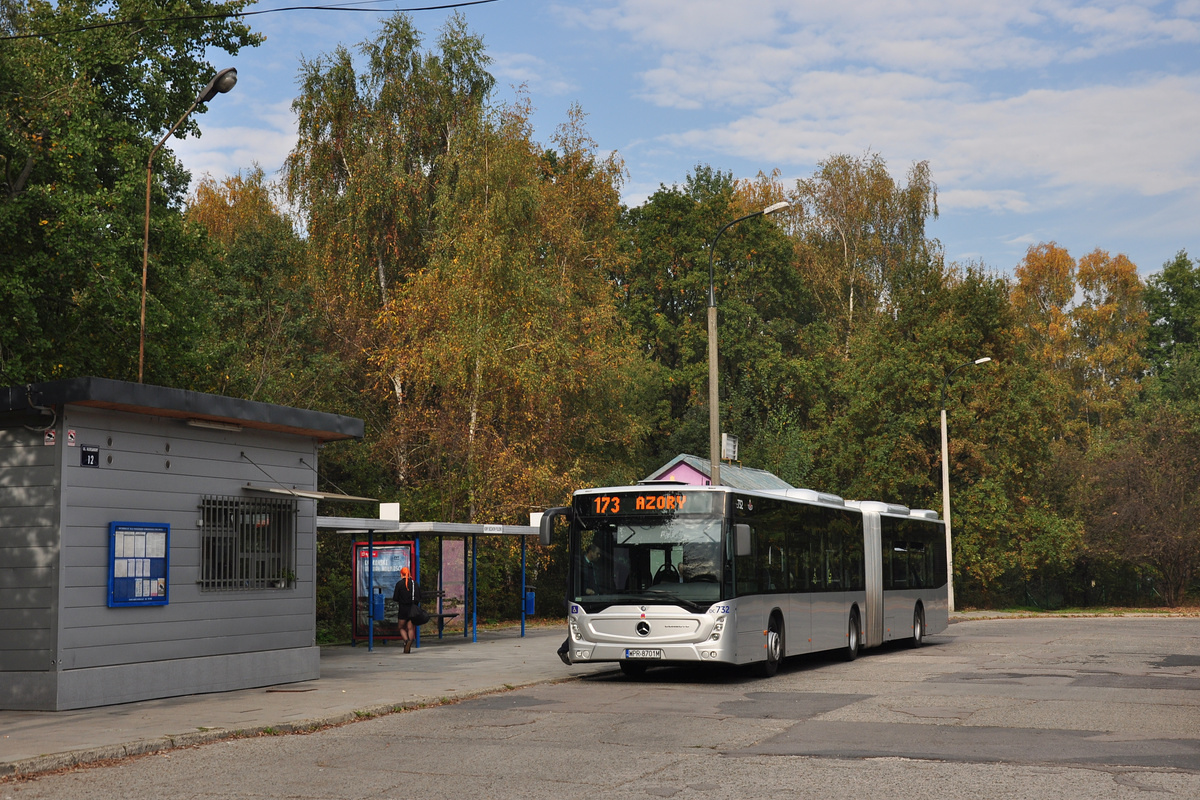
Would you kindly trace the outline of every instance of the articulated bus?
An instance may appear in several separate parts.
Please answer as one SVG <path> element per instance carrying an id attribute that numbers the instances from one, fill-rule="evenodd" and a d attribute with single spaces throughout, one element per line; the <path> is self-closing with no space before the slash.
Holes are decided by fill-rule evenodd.
<path id="1" fill-rule="evenodd" d="M 945 527 L 936 512 L 873 501 L 850 501 L 814 490 L 756 491 L 653 482 L 641 485 L 576 491 L 571 506 L 551 509 L 542 517 L 541 540 L 548 543 L 557 516 L 569 519 L 568 656 L 570 662 L 617 662 L 627 675 L 642 674 L 648 666 L 674 663 L 755 664 L 762 675 L 774 675 L 785 656 L 838 649 L 851 661 L 865 648 L 900 639 L 919 647 L 925 635 L 947 628 L 948 604 Z"/>

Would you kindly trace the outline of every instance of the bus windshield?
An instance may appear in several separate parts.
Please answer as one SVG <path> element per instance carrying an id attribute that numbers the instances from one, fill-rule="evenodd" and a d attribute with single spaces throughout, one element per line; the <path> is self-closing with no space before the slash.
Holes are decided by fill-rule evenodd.
<path id="1" fill-rule="evenodd" d="M 709 516 L 624 516 L 620 518 L 581 518 L 578 545 L 573 550 L 573 599 L 590 611 L 617 604 L 673 604 L 702 612 L 722 597 L 722 523 L 722 519 Z"/>

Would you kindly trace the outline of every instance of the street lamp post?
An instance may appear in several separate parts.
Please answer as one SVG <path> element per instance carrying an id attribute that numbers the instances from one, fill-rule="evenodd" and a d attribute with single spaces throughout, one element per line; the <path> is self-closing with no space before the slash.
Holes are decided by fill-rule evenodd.
<path id="1" fill-rule="evenodd" d="M 948 588 L 948 611 L 953 612 L 955 608 L 953 577 L 950 494 L 949 479 L 946 394 L 950 378 L 956 372 L 964 367 L 981 364 L 991 361 L 991 357 L 982 357 L 955 367 L 945 376 L 942 386 L 940 420 L 941 446 L 943 515 L 946 529 L 946 553 Z"/>
<path id="2" fill-rule="evenodd" d="M 235 68 L 227 68 L 217 73 L 197 96 L 193 103 L 152 150 L 147 161 L 145 204 L 143 255 L 139 347 L 139 359 L 138 382 L 143 383 L 144 363 L 145 323 L 151 194 L 152 166 L 154 157 L 168 139 L 200 103 L 210 101 L 216 94 L 228 92 L 237 83 L 237 72 Z"/>
<path id="3" fill-rule="evenodd" d="M 783 200 L 760 210 L 736 219 L 722 226 L 715 236 L 710 247 L 708 307 L 707 312 L 708 342 L 710 454 L 710 485 L 720 485 L 720 432 L 718 394 L 717 349 L 717 314 L 714 283 L 714 259 L 717 242 L 722 234 L 729 228 L 738 223 L 754 217 L 772 214 L 790 206 L 790 201 Z"/>

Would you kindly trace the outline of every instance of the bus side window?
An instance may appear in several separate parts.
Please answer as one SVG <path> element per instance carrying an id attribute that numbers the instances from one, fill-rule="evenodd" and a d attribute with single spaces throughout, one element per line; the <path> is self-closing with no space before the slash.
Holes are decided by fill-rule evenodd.
<path id="1" fill-rule="evenodd" d="M 893 573 L 893 588 L 909 588 L 909 563 L 907 542 L 902 541 L 894 541 L 892 549 Z"/>
<path id="2" fill-rule="evenodd" d="M 910 547 L 910 563 L 912 583 L 913 588 L 928 588 L 927 550 L 924 542 L 911 542 Z"/>
<path id="3" fill-rule="evenodd" d="M 810 532 L 809 545 L 809 586 L 811 591 L 823 591 L 826 587 L 824 557 L 821 530 L 815 529 Z"/>
<path id="4" fill-rule="evenodd" d="M 757 565 L 758 539 L 758 531 L 752 526 L 739 524 L 734 526 L 738 541 L 737 550 L 738 554 L 735 560 L 736 595 L 756 594 L 760 591 Z M 747 537 L 750 542 L 749 554 L 743 555 L 742 541 Z M 745 537 L 747 531 L 749 536 Z"/>

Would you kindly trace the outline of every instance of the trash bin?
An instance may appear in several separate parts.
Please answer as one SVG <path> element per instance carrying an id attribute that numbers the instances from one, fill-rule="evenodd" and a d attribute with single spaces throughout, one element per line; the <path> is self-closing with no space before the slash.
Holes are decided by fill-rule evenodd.
<path id="1" fill-rule="evenodd" d="M 535 592 L 531 591 L 527 591 L 525 595 L 524 612 L 527 616 L 531 616 L 535 615 Z"/>
<path id="2" fill-rule="evenodd" d="M 377 588 L 376 593 L 372 595 L 371 602 L 371 618 L 375 621 L 382 621 L 385 616 L 385 597 L 381 588 Z"/>

